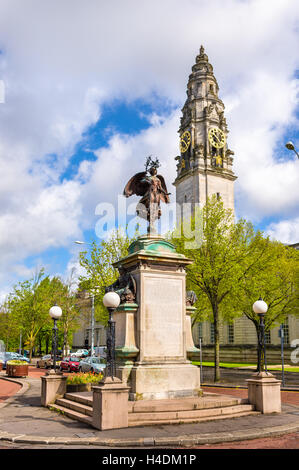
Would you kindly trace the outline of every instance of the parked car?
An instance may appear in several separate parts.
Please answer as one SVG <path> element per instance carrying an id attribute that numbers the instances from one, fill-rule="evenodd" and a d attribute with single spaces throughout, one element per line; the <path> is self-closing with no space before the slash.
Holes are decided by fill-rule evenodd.
<path id="1" fill-rule="evenodd" d="M 38 367 L 36 368 L 49 368 L 53 367 L 53 358 L 51 354 L 47 354 L 49 355 L 44 355 L 41 359 L 37 360 L 36 366 Z M 60 359 L 59 361 L 57 357 L 56 359 L 56 366 L 60 366 Z"/>
<path id="2" fill-rule="evenodd" d="M 22 355 L 18 353 L 13 353 L 16 357 L 19 360 L 26 361 L 28 364 L 30 361 L 30 359 L 29 358 Z"/>
<path id="3" fill-rule="evenodd" d="M 88 356 L 88 350 L 86 349 L 80 349 L 76 351 L 72 353 L 71 352 L 71 356 L 80 357 L 84 357 Z"/>
<path id="4" fill-rule="evenodd" d="M 6 365 L 7 361 L 18 359 L 19 360 L 15 353 L 11 352 L 6 352 L 2 353 L 0 358 L 3 363 L 3 370 L 6 369 Z"/>
<path id="5" fill-rule="evenodd" d="M 106 367 L 106 364 L 104 360 L 100 358 L 96 357 L 88 357 L 86 358 L 81 360 L 79 366 L 79 372 L 92 372 L 99 373 L 103 372 Z"/>
<path id="6" fill-rule="evenodd" d="M 67 371 L 72 372 L 77 372 L 79 371 L 79 367 L 80 361 L 78 358 L 69 356 L 71 357 L 65 357 L 60 363 L 60 371 L 66 370 Z"/>

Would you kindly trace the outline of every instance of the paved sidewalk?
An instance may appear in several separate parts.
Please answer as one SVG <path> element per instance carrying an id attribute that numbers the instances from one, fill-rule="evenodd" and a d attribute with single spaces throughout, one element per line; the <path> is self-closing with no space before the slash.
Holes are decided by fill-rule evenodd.
<path id="1" fill-rule="evenodd" d="M 64 445 L 70 445 L 112 447 L 153 447 L 160 448 L 190 446 L 206 444 L 229 442 L 281 435 L 299 431 L 299 407 L 295 405 L 284 404 L 282 414 L 259 415 L 189 424 L 136 427 L 106 431 L 99 431 L 79 422 L 70 419 L 40 406 L 40 398 L 41 380 L 36 378 L 28 377 L 17 381 L 24 384 L 24 388 L 15 397 L 4 403 L 0 409 L 0 441 L 7 442 L 41 444 L 52 446 L 59 444 Z"/>

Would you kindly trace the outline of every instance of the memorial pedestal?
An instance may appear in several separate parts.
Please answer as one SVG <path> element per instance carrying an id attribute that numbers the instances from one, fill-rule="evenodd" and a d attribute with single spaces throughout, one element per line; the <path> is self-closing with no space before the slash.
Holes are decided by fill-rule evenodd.
<path id="1" fill-rule="evenodd" d="M 106 377 L 98 386 L 92 386 L 93 394 L 93 426 L 98 429 L 101 430 L 124 428 L 128 427 L 128 394 L 129 388 L 127 387 L 117 378 Z"/>
<path id="2" fill-rule="evenodd" d="M 248 388 L 248 396 L 249 402 L 255 406 L 256 410 L 264 414 L 278 412 L 276 413 L 281 413 L 281 392 L 280 387 L 281 381 L 277 380 L 272 374 L 264 372 L 261 372 L 253 374 L 252 378 L 247 380 Z"/>
<path id="3" fill-rule="evenodd" d="M 139 238 L 131 244 L 128 256 L 115 263 L 114 267 L 121 267 L 134 276 L 137 286 L 137 297 L 134 311 L 125 310 L 130 304 L 121 305 L 115 313 L 114 318 L 116 322 L 116 344 L 117 362 L 121 362 L 117 370 L 118 377 L 125 379 L 130 387 L 130 399 L 159 399 L 198 395 L 200 391 L 200 370 L 187 359 L 187 349 L 194 348 L 191 332 L 191 323 L 186 311 L 186 279 L 185 267 L 192 262 L 183 255 L 176 253 L 174 246 L 159 236 L 145 236 Z"/>

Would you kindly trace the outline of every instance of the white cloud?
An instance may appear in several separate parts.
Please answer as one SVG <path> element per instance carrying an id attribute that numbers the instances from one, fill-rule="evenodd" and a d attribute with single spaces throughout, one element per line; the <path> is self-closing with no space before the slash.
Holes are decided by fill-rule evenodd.
<path id="1" fill-rule="evenodd" d="M 271 239 L 280 241 L 287 244 L 291 244 L 298 243 L 299 237 L 299 217 L 289 220 L 283 220 L 279 222 L 270 224 L 265 233 L 270 236 Z"/>
<path id="2" fill-rule="evenodd" d="M 186 83 L 200 45 L 204 43 L 220 87 L 220 95 L 227 107 L 227 117 L 230 130 L 229 145 L 235 152 L 235 170 L 239 177 L 236 184 L 238 214 L 257 220 L 274 214 L 292 220 L 298 203 L 295 179 L 298 175 L 298 160 L 284 161 L 276 150 L 288 125 L 295 122 L 294 113 L 296 107 L 294 71 L 298 64 L 296 23 L 299 15 L 297 0 L 272 0 L 269 14 L 269 0 L 212 0 L 162 0 L 142 1 L 136 0 L 100 2 L 95 0 L 83 3 L 77 0 L 27 1 L 3 0 L 0 5 L 0 77 L 5 83 L 5 103 L 0 105 L 0 252 L 4 279 L 8 269 L 18 273 L 26 256 L 39 254 L 49 247 L 65 246 L 72 237 L 79 238 L 82 228 L 93 225 L 95 205 L 102 200 L 112 201 L 130 175 L 144 166 L 144 157 L 151 153 L 158 156 L 163 164 L 161 170 L 170 186 L 175 176 L 175 156 L 178 150 L 179 111 L 159 121 L 153 119 L 150 128 L 133 137 L 119 134 L 111 135 L 108 148 L 97 149 L 97 162 L 83 162 L 74 181 L 60 181 L 75 147 L 82 139 L 83 133 L 100 118 L 102 105 L 119 98 L 129 102 L 139 98 L 153 102 L 158 99 L 182 108 L 185 98 Z"/>

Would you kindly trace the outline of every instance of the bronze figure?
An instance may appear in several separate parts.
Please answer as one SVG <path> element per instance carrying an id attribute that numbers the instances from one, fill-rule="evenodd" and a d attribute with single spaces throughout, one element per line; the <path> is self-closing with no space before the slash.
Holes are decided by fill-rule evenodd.
<path id="1" fill-rule="evenodd" d="M 109 286 L 105 287 L 105 293 L 110 292 L 116 292 L 120 297 L 122 303 L 130 302 L 128 303 L 134 303 L 136 299 L 136 282 L 134 278 L 131 273 L 126 272 L 122 267 L 118 267 L 120 276 L 114 283 Z"/>
<path id="2" fill-rule="evenodd" d="M 148 157 L 145 165 L 146 169 L 144 172 L 137 173 L 129 180 L 124 189 L 123 193 L 127 198 L 135 194 L 142 197 L 138 203 L 136 209 L 137 215 L 145 219 L 149 222 L 148 233 L 155 233 L 154 221 L 161 217 L 160 202 L 169 203 L 170 201 L 165 181 L 162 175 L 157 175 L 157 169 L 160 165 L 158 159 L 154 161 L 149 157 Z"/>

